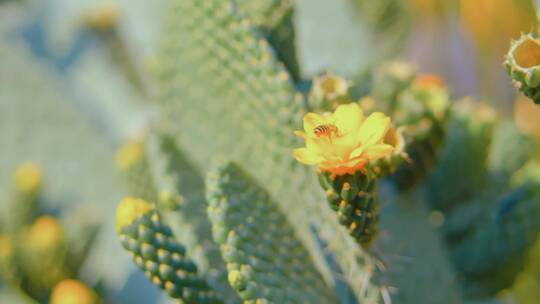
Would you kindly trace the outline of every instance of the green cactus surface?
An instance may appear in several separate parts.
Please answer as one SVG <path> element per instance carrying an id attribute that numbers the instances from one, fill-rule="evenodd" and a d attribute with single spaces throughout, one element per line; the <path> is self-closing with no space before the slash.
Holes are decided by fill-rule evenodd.
<path id="1" fill-rule="evenodd" d="M 208 213 L 211 221 L 214 240 L 219 244 L 227 266 L 229 282 L 246 303 L 298 303 L 302 302 L 317 303 L 330 303 L 336 301 L 312 262 L 308 252 L 297 238 L 292 227 L 278 206 L 260 186 L 240 168 L 234 164 L 226 164 L 209 173 L 207 180 Z"/>
<path id="2" fill-rule="evenodd" d="M 480 221 L 473 230 L 452 247 L 452 259 L 459 272 L 463 273 L 466 278 L 463 284 L 466 293 L 476 297 L 492 294 L 497 291 L 510 286 L 518 272 L 523 268 L 526 251 L 533 243 L 537 236 L 539 227 L 536 220 L 540 209 L 540 203 L 538 197 L 538 184 L 525 184 L 502 196 L 494 202 L 492 210 L 488 215 L 475 220 Z"/>
<path id="3" fill-rule="evenodd" d="M 488 159 L 496 120 L 496 114 L 492 108 L 483 104 L 476 103 L 470 100 L 464 100 L 455 104 L 450 115 L 448 128 L 449 132 L 443 145 L 439 159 L 427 181 L 427 191 L 430 205 L 435 209 L 446 211 L 450 210 L 458 204 L 466 202 L 473 197 L 476 192 L 486 186 L 487 182 Z"/>
<path id="4" fill-rule="evenodd" d="M 154 184 L 150 170 L 150 166 L 148 162 L 148 158 L 146 154 L 145 145 L 142 140 L 129 140 L 121 146 L 116 155 L 116 160 L 117 166 L 124 178 L 129 195 L 141 198 L 145 200 L 154 202 L 158 200 L 158 194 Z"/>
<path id="5" fill-rule="evenodd" d="M 361 245 L 366 247 L 370 245 L 377 233 L 380 214 L 380 207 L 376 195 L 376 181 L 374 177 L 365 174 L 361 172 L 339 176 L 333 175 L 327 172 L 319 172 L 319 178 L 320 184 L 326 192 L 328 202 L 331 209 L 337 212 L 339 222 L 347 228 L 351 236 Z"/>

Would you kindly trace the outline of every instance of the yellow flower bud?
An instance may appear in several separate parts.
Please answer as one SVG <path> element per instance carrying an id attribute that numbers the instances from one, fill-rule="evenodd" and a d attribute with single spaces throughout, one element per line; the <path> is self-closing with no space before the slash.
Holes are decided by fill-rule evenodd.
<path id="1" fill-rule="evenodd" d="M 42 173 L 40 167 L 36 163 L 30 162 L 26 162 L 17 167 L 14 176 L 16 186 L 19 191 L 28 193 L 37 191 L 41 187 L 42 183 Z"/>
<path id="2" fill-rule="evenodd" d="M 51 295 L 50 300 L 50 304 L 96 304 L 100 302 L 98 295 L 91 289 L 84 284 L 78 281 L 74 280 L 64 280 L 57 284 L 54 289 Z"/>
<path id="3" fill-rule="evenodd" d="M 312 95 L 316 98 L 323 98 L 327 100 L 332 100 L 338 97 L 346 95 L 350 86 L 348 82 L 343 78 L 336 75 L 332 73 L 328 73 L 314 78 L 313 82 L 312 91 Z"/>
<path id="4" fill-rule="evenodd" d="M 38 250 L 46 250 L 50 248 L 54 248 L 63 242 L 64 238 L 64 234 L 61 226 L 59 222 L 54 218 L 50 216 L 41 216 L 31 225 L 27 233 L 29 244 L 34 248 Z"/>

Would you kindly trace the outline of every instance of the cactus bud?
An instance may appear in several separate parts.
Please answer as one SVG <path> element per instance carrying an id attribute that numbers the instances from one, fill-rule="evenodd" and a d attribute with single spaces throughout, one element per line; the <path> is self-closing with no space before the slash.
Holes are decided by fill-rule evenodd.
<path id="1" fill-rule="evenodd" d="M 40 167 L 35 163 L 27 162 L 20 165 L 16 170 L 14 175 L 15 183 L 17 190 L 21 192 L 28 193 L 33 193 L 39 191 L 42 185 L 42 173 Z"/>
<path id="2" fill-rule="evenodd" d="M 81 282 L 74 280 L 63 280 L 55 286 L 50 298 L 49 303 L 52 304 L 97 304 L 101 303 L 99 296 L 91 289 Z"/>
<path id="3" fill-rule="evenodd" d="M 66 238 L 62 227 L 56 219 L 50 216 L 39 216 L 31 226 L 22 231 L 21 238 L 17 240 L 17 257 L 18 263 L 22 277 L 28 281 L 24 290 L 34 298 L 39 299 L 47 296 L 50 291 L 56 284 L 72 275 L 71 271 L 66 264 Z"/>
<path id="4" fill-rule="evenodd" d="M 311 104 L 315 109 L 325 111 L 333 111 L 341 104 L 352 102 L 349 92 L 350 85 L 347 80 L 330 72 L 329 72 L 316 77 L 313 80 L 309 98 Z"/>
<path id="5" fill-rule="evenodd" d="M 439 149 L 445 136 L 449 110 L 449 99 L 447 89 L 443 86 L 443 82 L 439 77 L 432 75 L 418 75 L 409 88 L 402 92 L 394 109 L 393 118 L 398 126 L 402 128 L 407 146 L 405 150 L 407 161 L 400 165 L 392 177 L 400 189 L 405 190 L 409 189 L 415 185 L 429 173 L 438 155 Z"/>
<path id="6" fill-rule="evenodd" d="M 48 252 L 56 250 L 64 245 L 64 232 L 59 222 L 54 218 L 50 216 L 41 216 L 35 220 L 35 221 L 26 232 L 26 242 L 30 249 L 40 252 Z"/>
<path id="7" fill-rule="evenodd" d="M 13 175 L 14 187 L 10 203 L 10 211 L 11 211 L 9 220 L 10 228 L 13 232 L 17 231 L 24 226 L 30 224 L 37 212 L 38 204 L 37 200 L 41 192 L 43 182 L 42 179 L 42 173 L 38 164 L 31 162 L 25 162 L 17 167 Z"/>
<path id="8" fill-rule="evenodd" d="M 506 69 L 512 80 L 515 87 L 524 95 L 530 98 L 536 103 L 540 103 L 540 41 L 531 34 L 523 34 L 519 39 L 513 42 L 508 53 L 507 52 L 505 63 Z"/>

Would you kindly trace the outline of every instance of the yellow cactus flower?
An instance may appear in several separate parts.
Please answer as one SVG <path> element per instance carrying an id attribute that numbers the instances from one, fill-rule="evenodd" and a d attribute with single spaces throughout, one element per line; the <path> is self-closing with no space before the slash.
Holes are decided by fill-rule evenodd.
<path id="1" fill-rule="evenodd" d="M 136 140 L 131 140 L 133 141 L 129 141 L 122 145 L 116 155 L 116 162 L 119 168 L 123 170 L 129 169 L 129 168 L 137 163 L 143 159 L 144 155 L 144 146 L 141 142 Z"/>
<path id="2" fill-rule="evenodd" d="M 322 115 L 311 113 L 306 114 L 303 121 L 304 125 L 304 131 L 296 131 L 295 134 L 304 138 L 307 147 L 295 149 L 293 153 L 295 159 L 302 163 L 310 165 L 317 165 L 323 171 L 328 171 L 337 175 L 352 174 L 363 169 L 368 162 L 382 158 L 392 153 L 394 146 L 384 143 L 385 136 L 390 127 L 390 119 L 382 113 L 376 112 L 365 118 L 361 109 L 357 102 L 338 106 L 334 113 L 326 113 Z"/>
<path id="3" fill-rule="evenodd" d="M 28 193 L 37 191 L 41 187 L 42 183 L 42 173 L 40 167 L 35 163 L 31 162 L 27 162 L 22 164 L 17 167 L 14 175 L 15 183 L 18 190 L 24 192 Z"/>
<path id="4" fill-rule="evenodd" d="M 55 286 L 50 298 L 50 304 L 96 304 L 100 302 L 98 295 L 91 289 L 84 284 L 76 280 L 63 280 Z"/>
<path id="5" fill-rule="evenodd" d="M 148 212 L 153 210 L 153 206 L 149 203 L 142 199 L 131 197 L 127 197 L 122 200 L 119 204 L 116 210 L 116 229 L 119 233 L 120 230 L 129 225 L 135 220 Z"/>

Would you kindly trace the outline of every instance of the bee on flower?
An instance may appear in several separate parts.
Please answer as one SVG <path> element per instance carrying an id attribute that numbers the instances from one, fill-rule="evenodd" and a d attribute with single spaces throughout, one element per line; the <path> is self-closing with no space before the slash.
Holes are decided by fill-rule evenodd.
<path id="1" fill-rule="evenodd" d="M 394 148 L 392 145 L 384 143 L 384 138 L 390 127 L 390 118 L 379 111 L 365 117 L 358 103 L 350 103 L 338 106 L 334 113 L 326 113 L 322 114 L 310 113 L 306 114 L 303 121 L 304 131 L 296 131 L 295 134 L 304 138 L 306 147 L 295 149 L 293 153 L 295 159 L 302 163 L 310 165 L 317 165 L 320 170 L 330 172 L 338 175 L 351 174 L 363 170 L 367 163 L 384 157 L 391 154 Z"/>

